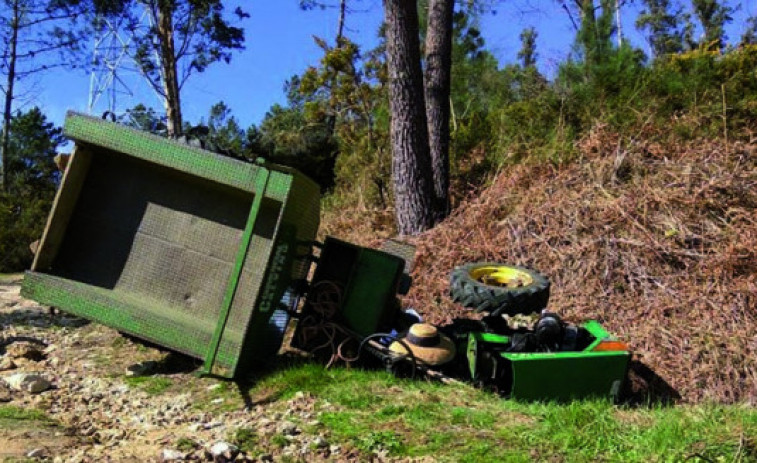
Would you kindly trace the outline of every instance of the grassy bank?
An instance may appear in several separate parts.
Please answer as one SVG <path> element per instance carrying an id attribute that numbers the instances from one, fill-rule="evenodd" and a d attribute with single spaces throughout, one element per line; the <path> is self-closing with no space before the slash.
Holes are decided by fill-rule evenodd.
<path id="1" fill-rule="evenodd" d="M 584 401 L 567 404 L 541 403 L 520 403 L 463 385 L 442 385 L 423 381 L 401 380 L 384 373 L 342 369 L 326 370 L 321 366 L 307 364 L 281 370 L 260 381 L 251 392 L 286 399 L 302 392 L 314 398 L 320 421 L 327 428 L 331 442 L 354 448 L 364 454 L 382 454 L 393 458 L 426 456 L 449 461 L 639 461 L 755 461 L 757 454 L 754 438 L 757 434 L 757 412 L 748 406 L 703 404 L 671 407 L 653 406 L 634 408 L 619 406 L 603 401 Z"/>

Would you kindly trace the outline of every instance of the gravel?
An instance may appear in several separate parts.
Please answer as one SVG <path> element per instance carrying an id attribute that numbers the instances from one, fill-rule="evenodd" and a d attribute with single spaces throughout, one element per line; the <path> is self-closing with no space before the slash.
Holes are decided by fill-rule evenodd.
<path id="1" fill-rule="evenodd" d="M 308 425 L 317 422 L 316 398 L 300 392 L 293 399 L 249 406 L 237 389 L 214 379 L 195 377 L 192 371 L 175 372 L 168 353 L 133 343 L 109 328 L 64 314 L 51 315 L 48 308 L 19 297 L 18 285 L 0 285 L 0 378 L 0 402 L 21 408 L 42 410 L 55 424 L 55 435 L 44 447 L 30 440 L 23 453 L 10 456 L 18 459 L 38 457 L 27 456 L 27 452 L 43 449 L 42 455 L 47 461 L 80 463 L 104 461 L 279 461 L 285 453 L 297 460 L 329 460 L 341 450 L 324 435 L 324 428 Z M 255 437 L 253 444 L 243 445 L 233 440 L 239 428 L 249 430 Z M 0 426 L 0 449 L 19 437 Z M 290 443 L 284 448 L 269 442 L 275 435 L 284 435 Z"/>

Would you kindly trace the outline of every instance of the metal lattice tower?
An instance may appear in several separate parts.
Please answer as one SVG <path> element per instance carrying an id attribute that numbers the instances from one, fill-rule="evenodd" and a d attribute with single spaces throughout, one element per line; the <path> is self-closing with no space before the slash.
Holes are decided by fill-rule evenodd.
<path id="1" fill-rule="evenodd" d="M 134 96 L 131 85 L 131 78 L 134 73 L 134 69 L 131 65 L 130 48 L 133 44 L 132 33 L 126 30 L 123 19 L 118 17 L 107 17 L 99 14 L 96 19 L 97 31 L 95 35 L 91 65 L 90 86 L 88 99 L 87 112 L 91 114 L 101 114 L 107 111 L 117 115 L 117 101 L 119 95 Z M 141 22 L 147 21 L 146 15 L 142 15 Z"/>

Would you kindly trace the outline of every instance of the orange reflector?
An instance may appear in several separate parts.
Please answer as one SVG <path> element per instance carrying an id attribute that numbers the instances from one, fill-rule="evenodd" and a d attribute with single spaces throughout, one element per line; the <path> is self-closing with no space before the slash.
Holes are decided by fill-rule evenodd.
<path id="1" fill-rule="evenodd" d="M 592 351 L 629 351 L 629 346 L 625 343 L 620 341 L 614 340 L 602 340 Z"/>

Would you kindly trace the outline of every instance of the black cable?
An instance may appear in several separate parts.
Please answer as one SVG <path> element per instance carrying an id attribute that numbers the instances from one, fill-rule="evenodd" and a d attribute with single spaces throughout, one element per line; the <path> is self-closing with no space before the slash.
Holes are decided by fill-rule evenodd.
<path id="1" fill-rule="evenodd" d="M 387 333 L 375 333 L 366 337 L 360 342 L 356 356 L 349 359 L 342 357 L 344 361 L 350 362 L 358 360 L 361 352 L 367 342 L 375 338 L 389 338 L 403 346 L 407 352 L 413 366 L 411 379 L 414 379 L 416 370 L 419 369 L 419 364 L 417 359 L 408 345 L 400 338 L 394 335 Z"/>

